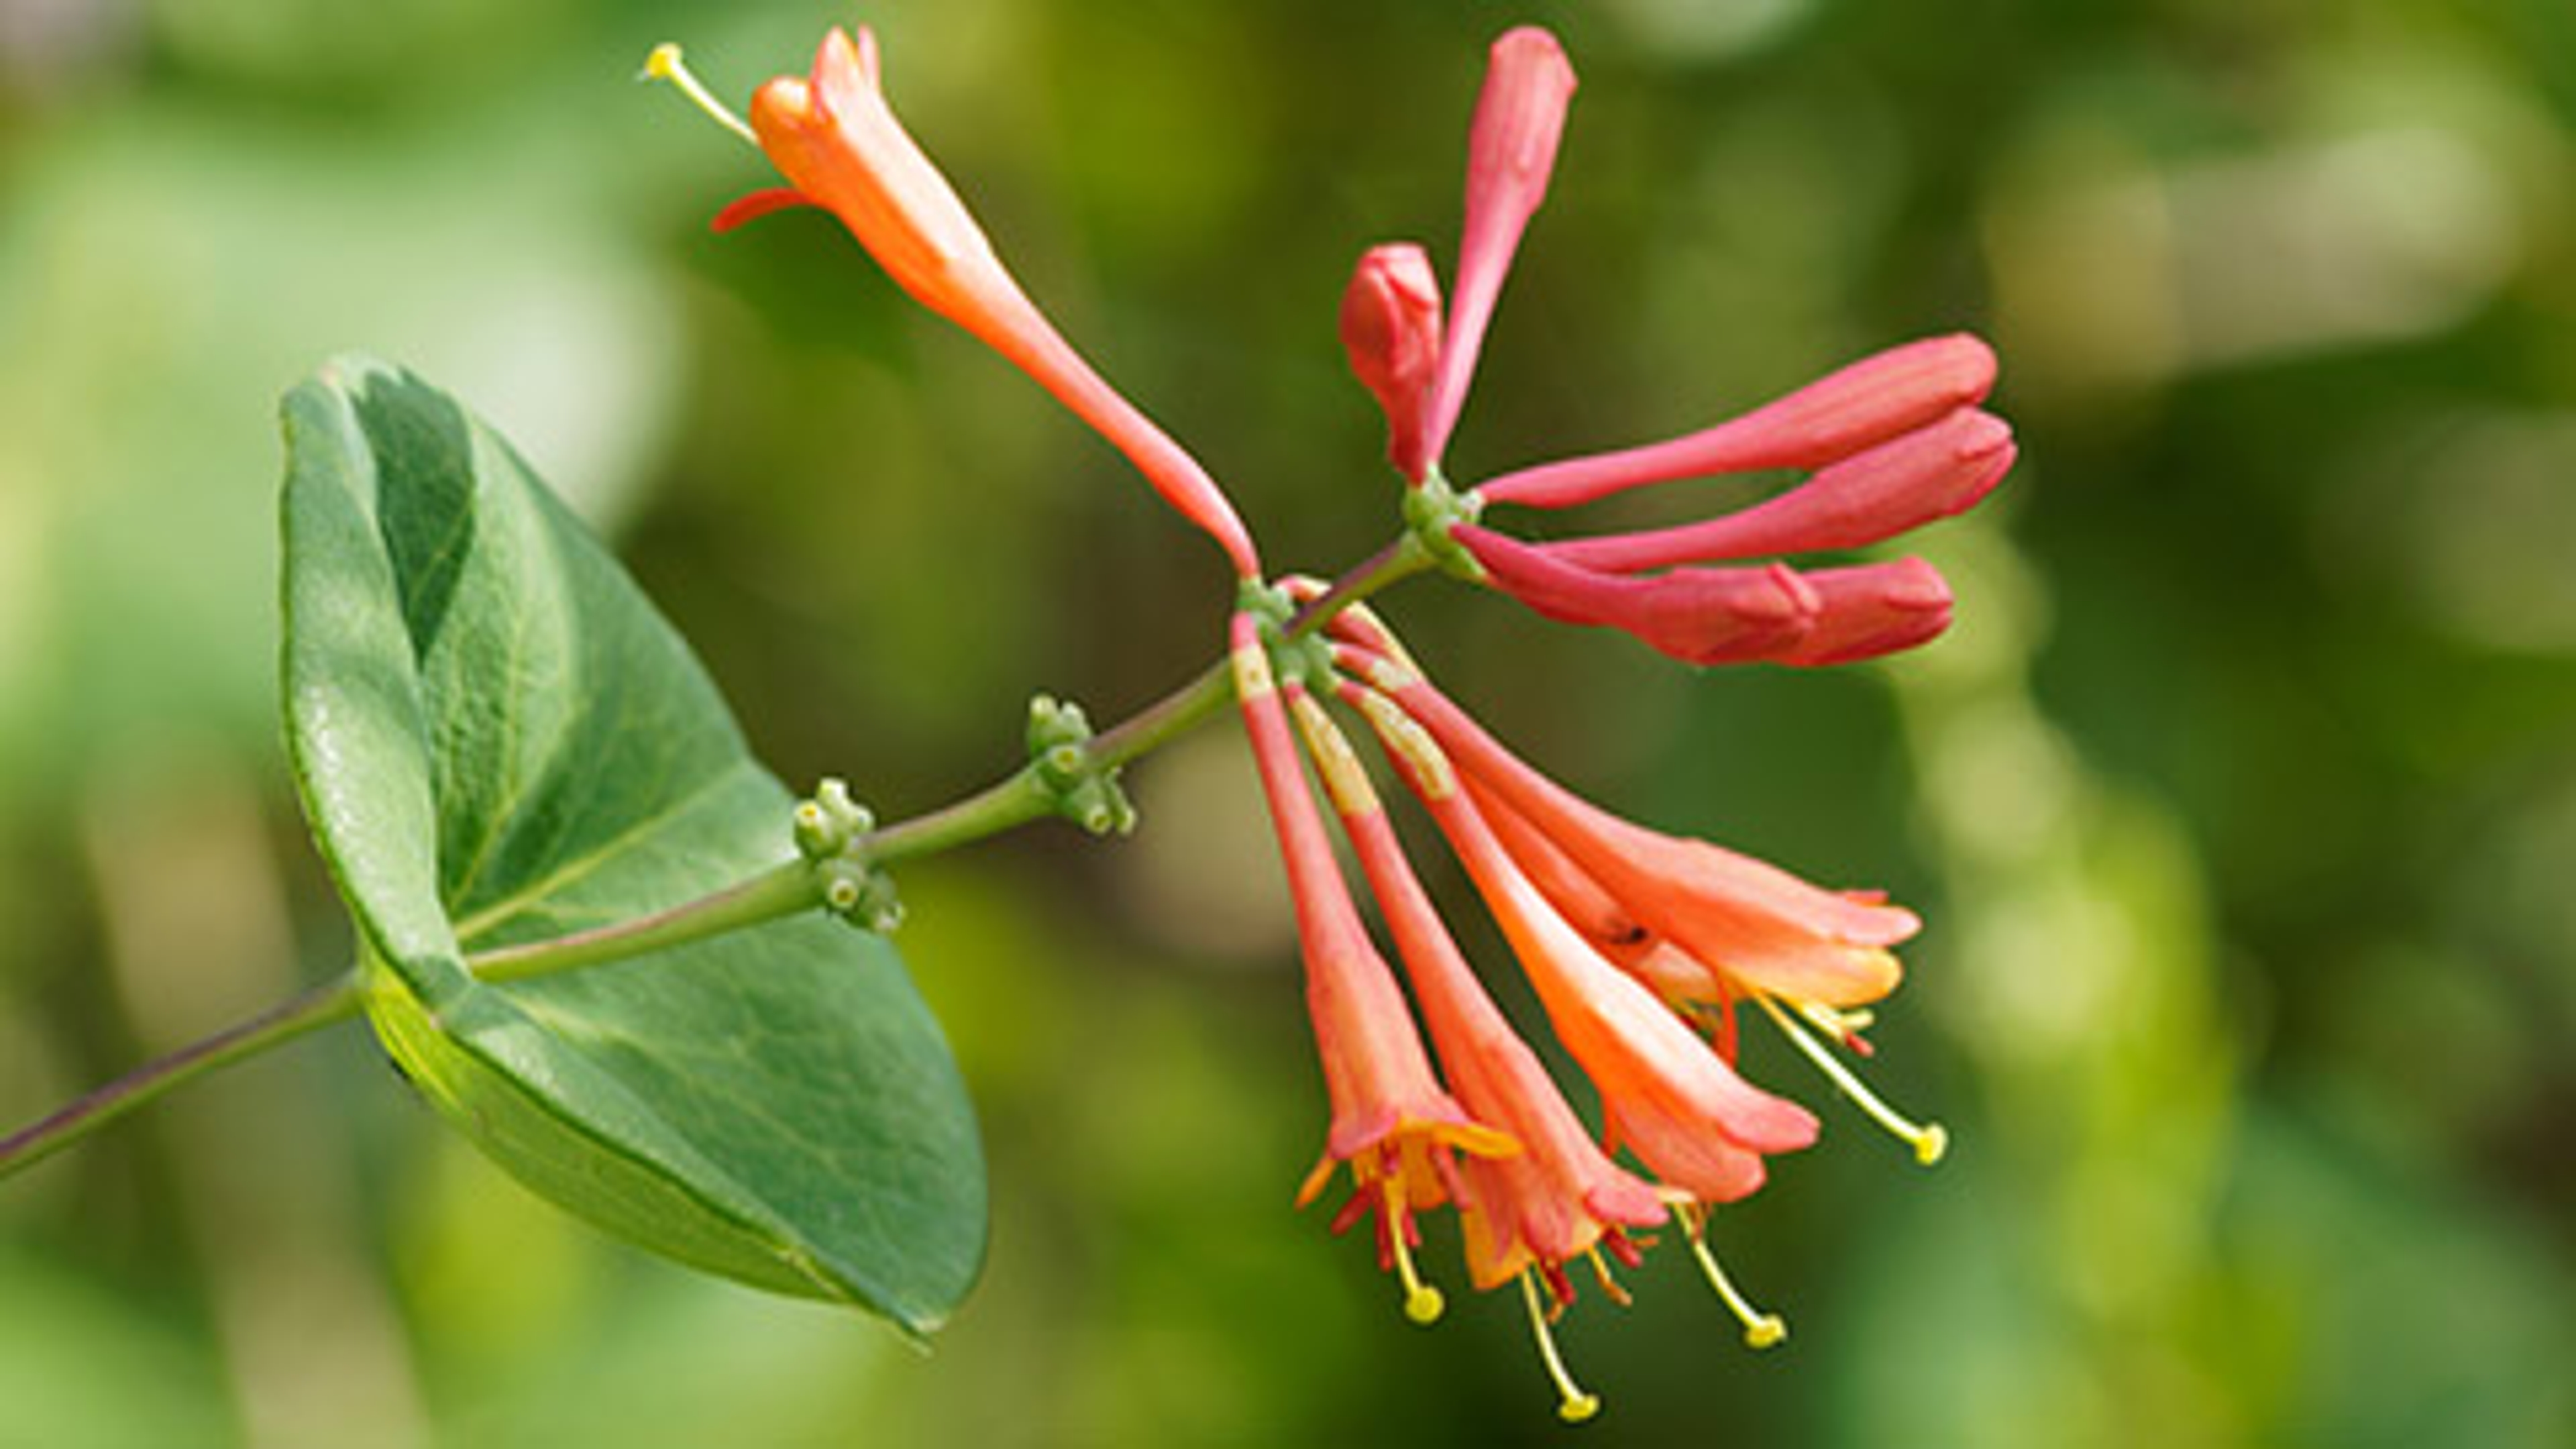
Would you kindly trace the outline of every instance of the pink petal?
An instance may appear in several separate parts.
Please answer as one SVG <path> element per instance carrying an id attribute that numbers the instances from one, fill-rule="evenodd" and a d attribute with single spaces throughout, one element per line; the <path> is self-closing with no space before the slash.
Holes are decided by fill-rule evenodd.
<path id="1" fill-rule="evenodd" d="M 1492 583 L 1541 614 L 1565 622 L 1619 628 L 1666 655 L 1700 666 L 1781 658 L 1795 650 L 1812 625 L 1819 603 L 1798 574 L 1784 567 L 1682 569 L 1646 578 L 1607 573 L 1564 562 L 1552 553 L 1472 524 L 1452 529 L 1452 536 L 1485 568 Z"/>
<path id="2" fill-rule="evenodd" d="M 1677 479 L 1776 468 L 1816 468 L 1902 435 L 1986 397 L 1996 373 L 1995 357 L 1982 341 L 1964 333 L 1902 345 L 1861 360 L 1764 406 L 1711 428 L 1665 442 L 1571 459 L 1520 471 L 1480 485 L 1478 492 L 1491 501 L 1552 508 L 1572 506 L 1624 490 Z"/>
<path id="3" fill-rule="evenodd" d="M 1566 542 L 1549 550 L 1564 561 L 1628 573 L 1680 563 L 1737 559 L 1863 547 L 1963 511 L 1980 501 L 2010 469 L 2017 455 L 2011 428 L 1995 415 L 1965 407 L 1932 424 L 1829 465 L 1797 487 L 1751 507 L 1697 524 Z"/>
<path id="4" fill-rule="evenodd" d="M 1471 128 L 1465 207 L 1453 308 L 1445 332 L 1425 449 L 1427 458 L 1439 457 L 1457 420 L 1490 317 L 1522 232 L 1545 195 L 1576 78 L 1558 42 L 1546 30 L 1525 26 L 1508 31 L 1491 46 L 1488 71 Z"/>
<path id="5" fill-rule="evenodd" d="M 1363 255 L 1345 292 L 1340 313 L 1340 334 L 1352 369 L 1377 400 L 1389 426 L 1389 457 L 1406 479 L 1420 481 L 1432 461 L 1428 436 L 1429 406 L 1438 368 L 1442 307 L 1438 283 L 1429 258 L 1418 244 L 1379 245 Z"/>
<path id="6" fill-rule="evenodd" d="M 1917 557 L 1809 574 L 1805 578 L 1822 602 L 1812 631 L 1777 662 L 1802 666 L 1830 665 L 1884 655 L 1919 645 L 1942 633 L 1951 622 L 1954 600 L 1946 581 L 1932 565 Z"/>

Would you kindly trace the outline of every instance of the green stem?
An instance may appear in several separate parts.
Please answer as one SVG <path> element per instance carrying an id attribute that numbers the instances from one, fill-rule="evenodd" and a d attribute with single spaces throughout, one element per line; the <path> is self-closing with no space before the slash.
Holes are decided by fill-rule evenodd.
<path id="1" fill-rule="evenodd" d="M 871 833 L 855 847 L 870 863 L 881 866 L 944 851 L 1054 814 L 1057 800 L 1030 766 L 968 798 Z M 1222 659 L 1137 714 L 1093 738 L 1084 747 L 1094 765 L 1105 770 L 1123 766 L 1213 718 L 1232 698 L 1231 666 Z M 1285 633 L 1291 642 L 1312 634 L 1342 610 L 1434 566 L 1413 535 L 1407 533 L 1346 574 L 1296 616 Z"/>
<path id="2" fill-rule="evenodd" d="M 0 1180 L 32 1166 L 160 1096 L 199 1077 L 357 1014 L 360 996 L 357 973 L 353 970 L 316 986 L 252 1018 L 190 1044 L 95 1089 L 0 1142 Z"/>
<path id="3" fill-rule="evenodd" d="M 194 1079 L 358 1014 L 363 990 L 354 969 L 262 1013 L 139 1067 L 0 1141 L 0 1178 L 5 1178 L 78 1142 L 133 1110 Z M 736 931 L 820 906 L 823 886 L 810 863 L 797 859 L 715 892 L 652 914 L 539 942 L 522 943 L 469 954 L 465 963 L 484 982 L 510 982 L 612 962 Z M 870 866 L 883 866 L 955 848 L 1056 813 L 1057 801 L 1032 765 L 972 796 L 864 836 L 853 849 Z M 1082 746 L 1103 770 L 1121 767 L 1215 717 L 1233 697 L 1230 668 L 1221 660 L 1181 687 Z M 1433 565 L 1410 533 L 1341 577 L 1292 621 L 1285 634 L 1292 641 L 1311 635 L 1339 611 Z"/>
<path id="4" fill-rule="evenodd" d="M 732 886 L 652 914 L 541 941 L 501 947 L 467 955 L 466 965 L 485 982 L 509 982 L 621 960 L 746 928 L 817 907 L 823 899 L 819 883 L 808 863 L 800 860 L 783 863 Z"/>

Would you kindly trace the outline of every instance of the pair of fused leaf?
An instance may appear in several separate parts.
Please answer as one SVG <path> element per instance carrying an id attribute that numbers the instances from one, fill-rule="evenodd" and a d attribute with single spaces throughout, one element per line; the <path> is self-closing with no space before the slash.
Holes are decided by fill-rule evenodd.
<path id="1" fill-rule="evenodd" d="M 1757 410 L 1680 439 L 1529 468 L 1487 481 L 1466 496 L 1470 518 L 1487 502 L 1562 509 L 1654 483 L 1719 474 L 1791 469 L 1811 471 L 1804 483 L 1758 506 L 1686 526 L 1533 545 L 1469 521 L 1444 527 L 1486 581 L 1553 619 L 1621 628 L 1664 653 L 1697 664 L 1765 661 L 1814 666 L 1871 657 L 1925 642 L 1949 625 L 1952 595 L 1936 570 L 1918 558 L 1802 572 L 1783 565 L 1707 567 L 1872 545 L 1975 504 L 2012 465 L 2010 428 L 1978 407 L 1995 379 L 1993 354 L 1976 338 L 1956 334 L 1896 348 L 1850 366 Z M 1439 283 L 1427 254 L 1411 242 L 1378 246 L 1363 256 L 1344 295 L 1340 328 L 1350 364 L 1387 416 L 1390 459 L 1416 489 L 1437 487 L 1439 460 L 1460 413 L 1499 289 L 1528 220 L 1542 201 L 1575 82 L 1561 49 L 1544 31 L 1522 27 L 1497 41 L 1473 123 L 1455 302 L 1444 322 Z"/>

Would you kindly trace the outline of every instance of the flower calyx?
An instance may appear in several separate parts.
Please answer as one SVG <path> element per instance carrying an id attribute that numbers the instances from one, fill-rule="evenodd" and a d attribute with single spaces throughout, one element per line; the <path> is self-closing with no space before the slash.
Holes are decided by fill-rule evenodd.
<path id="1" fill-rule="evenodd" d="M 1331 644 L 1319 634 L 1294 634 L 1302 607 L 1321 592 L 1319 588 L 1300 590 L 1287 584 L 1244 580 L 1237 590 L 1237 610 L 1253 619 L 1271 668 L 1279 682 L 1293 682 L 1313 694 L 1330 695 L 1336 678 Z M 1301 586 L 1310 582 L 1299 578 L 1291 582 Z"/>
<path id="2" fill-rule="evenodd" d="M 1026 733 L 1030 777 L 1052 800 L 1055 812 L 1094 836 L 1125 835 L 1133 831 L 1139 816 L 1119 781 L 1120 766 L 1104 763 L 1087 747 L 1095 734 L 1081 706 L 1041 694 L 1032 697 Z"/>
<path id="3" fill-rule="evenodd" d="M 819 782 L 814 795 L 798 803 L 793 816 L 793 834 L 798 853 L 812 869 L 824 908 L 852 924 L 879 934 L 891 934 L 903 921 L 904 910 L 892 878 L 867 857 L 867 842 L 876 825 L 873 813 L 853 799 L 844 780 L 828 777 Z"/>
<path id="4" fill-rule="evenodd" d="M 1486 582 L 1487 571 L 1470 550 L 1452 534 L 1456 528 L 1477 524 L 1485 501 L 1475 490 L 1461 492 L 1451 487 L 1435 465 L 1403 494 L 1402 510 L 1408 546 L 1451 575 L 1473 584 Z"/>

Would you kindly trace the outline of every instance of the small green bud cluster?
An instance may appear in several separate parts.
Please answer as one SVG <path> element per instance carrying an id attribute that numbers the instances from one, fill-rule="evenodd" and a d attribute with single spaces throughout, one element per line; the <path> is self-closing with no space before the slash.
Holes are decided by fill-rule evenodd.
<path id="1" fill-rule="evenodd" d="M 1056 812 L 1093 835 L 1128 834 L 1137 824 L 1137 813 L 1118 782 L 1119 767 L 1100 765 L 1086 747 L 1094 733 L 1081 706 L 1041 694 L 1032 698 L 1026 738 L 1033 775 L 1054 800 Z"/>
<path id="2" fill-rule="evenodd" d="M 846 781 L 828 777 L 820 782 L 813 797 L 799 803 L 794 813 L 794 838 L 800 855 L 814 867 L 826 908 L 852 923 L 883 935 L 899 927 L 905 913 L 891 877 L 868 861 L 863 844 L 875 825 L 874 814 L 851 798 Z"/>

